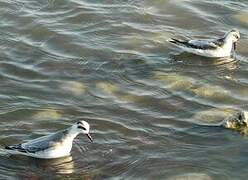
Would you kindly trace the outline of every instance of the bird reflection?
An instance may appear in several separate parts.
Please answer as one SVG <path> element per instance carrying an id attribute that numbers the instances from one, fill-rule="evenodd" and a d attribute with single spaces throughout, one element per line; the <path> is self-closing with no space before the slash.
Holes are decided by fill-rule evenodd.
<path id="1" fill-rule="evenodd" d="M 53 171 L 54 171 L 58 174 L 71 174 L 75 171 L 74 164 L 72 157 L 73 156 L 69 156 L 65 157 L 56 159 L 51 159 L 47 160 L 41 159 L 37 159 L 31 158 L 34 163 L 35 163 L 37 167 L 48 170 Z"/>
<path id="2" fill-rule="evenodd" d="M 13 155 L 5 153 L 4 155 L 1 155 L 1 161 L 0 165 L 9 169 L 16 173 L 16 177 L 18 177 L 18 179 L 28 180 L 33 179 L 43 179 L 43 177 L 51 177 L 55 175 L 61 175 L 61 176 L 74 174 L 76 172 L 74 162 L 71 156 L 55 159 L 38 159 L 30 157 L 19 155 Z"/>
<path id="3" fill-rule="evenodd" d="M 239 68 L 239 62 L 238 57 L 234 53 L 233 57 L 213 58 L 202 57 L 197 55 L 196 55 L 183 52 L 179 54 L 170 54 L 170 63 L 173 64 L 175 69 L 177 70 L 198 71 L 200 67 L 201 68 L 201 72 L 209 74 L 211 72 L 218 75 L 223 76 L 223 78 L 233 79 L 232 76 L 234 75 L 232 75 L 235 70 Z"/>

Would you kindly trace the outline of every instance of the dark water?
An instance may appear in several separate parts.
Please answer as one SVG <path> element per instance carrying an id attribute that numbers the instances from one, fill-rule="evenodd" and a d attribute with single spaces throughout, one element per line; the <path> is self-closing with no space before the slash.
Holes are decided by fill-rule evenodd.
<path id="1" fill-rule="evenodd" d="M 81 118 L 89 122 L 95 142 L 91 143 L 82 135 L 76 139 L 72 150 L 71 157 L 49 161 L 9 155 L 1 150 L 0 179 L 147 179 L 243 179 L 247 179 L 248 158 L 247 154 L 248 138 L 236 132 L 219 127 L 205 125 L 218 123 L 235 110 L 247 110 L 248 96 L 248 50 L 248 12 L 248 2 L 244 0 L 221 0 L 217 1 L 207 0 L 143 0 L 52 0 L 42 1 L 0 0 L 0 127 L 0 138 L 1 146 L 35 138 L 67 127 Z M 242 37 L 239 43 L 237 52 L 232 59 L 207 59 L 183 53 L 168 44 L 165 40 L 172 36 L 201 37 L 219 36 L 235 27 L 239 29 Z"/>

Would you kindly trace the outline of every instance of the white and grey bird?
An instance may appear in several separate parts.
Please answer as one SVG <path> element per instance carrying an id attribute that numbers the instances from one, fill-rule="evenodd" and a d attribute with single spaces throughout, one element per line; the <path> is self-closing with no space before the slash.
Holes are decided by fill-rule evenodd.
<path id="1" fill-rule="evenodd" d="M 74 124 L 70 127 L 52 134 L 35 139 L 32 140 L 24 143 L 14 145 L 6 146 L 5 148 L 9 153 L 14 154 L 19 154 L 33 157 L 37 158 L 48 159 L 58 158 L 62 157 L 69 156 L 72 148 L 72 144 L 74 139 L 77 135 L 81 133 L 85 134 L 89 138 L 92 143 L 94 141 L 93 140 L 89 133 L 90 127 L 90 125 L 85 121 L 78 121 L 78 122 Z"/>
<path id="2" fill-rule="evenodd" d="M 236 50 L 236 44 L 237 42 L 240 38 L 240 34 L 238 30 L 236 29 L 232 29 L 232 30 L 228 32 L 222 37 L 217 39 L 211 40 L 204 39 L 192 40 L 184 40 L 172 38 L 167 41 L 179 47 L 185 51 L 194 54 L 206 57 L 217 57 L 215 58 L 222 57 L 230 57 L 232 53 L 233 50 Z"/>

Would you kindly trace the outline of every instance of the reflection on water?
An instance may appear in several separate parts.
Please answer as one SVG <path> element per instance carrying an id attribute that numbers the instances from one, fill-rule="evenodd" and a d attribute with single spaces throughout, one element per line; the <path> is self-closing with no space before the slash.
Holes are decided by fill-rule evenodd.
<path id="1" fill-rule="evenodd" d="M 224 119 L 238 110 L 247 110 L 247 84 L 247 61 L 247 14 L 248 2 L 225 0 L 214 1 L 164 0 L 91 1 L 87 0 L 15 1 L 0 0 L 0 79 L 1 83 L 0 94 L 0 138 L 1 146 L 25 141 L 63 129 L 80 119 L 87 120 L 91 125 L 94 143 L 89 143 L 85 137 L 80 135 L 75 140 L 70 157 L 54 160 L 38 160 L 25 157 L 11 156 L 0 150 L 0 179 L 152 179 L 247 179 L 247 152 L 248 140 L 238 132 L 229 130 L 219 126 Z M 241 31 L 241 39 L 238 44 L 236 53 L 230 58 L 210 59 L 186 53 L 166 42 L 169 37 L 202 38 L 218 37 L 234 27 Z"/>
<path id="2" fill-rule="evenodd" d="M 42 120 L 56 120 L 60 119 L 62 115 L 61 114 L 59 111 L 52 109 L 44 109 L 46 110 L 41 110 L 36 113 L 33 115 L 33 119 Z"/>
<path id="3" fill-rule="evenodd" d="M 56 159 L 48 160 L 34 160 L 36 163 L 38 168 L 44 169 L 46 171 L 48 170 L 53 171 L 59 174 L 72 174 L 74 171 L 74 164 L 73 160 L 71 156 L 68 156 L 68 157 Z"/>
<path id="4" fill-rule="evenodd" d="M 229 109 L 211 108 L 213 109 L 208 109 L 195 113 L 193 117 L 192 118 L 197 122 L 201 124 L 211 125 L 219 125 L 225 119 L 228 117 L 229 117 L 235 113 L 235 110 Z"/>
<path id="5" fill-rule="evenodd" d="M 71 93 L 75 95 L 83 95 L 81 94 L 85 93 L 86 89 L 86 86 L 82 83 L 73 81 L 69 81 L 67 82 L 63 82 L 62 86 L 61 84 L 61 89 L 69 93 Z"/>
<path id="6" fill-rule="evenodd" d="M 71 156 L 66 157 L 57 159 L 47 160 L 33 159 L 35 158 L 20 156 L 12 155 L 8 157 L 10 164 L 6 166 L 11 166 L 7 168 L 13 168 L 17 170 L 19 169 L 20 171 L 21 172 L 17 174 L 18 179 L 39 179 L 43 177 L 45 177 L 49 178 L 49 174 L 55 174 L 63 176 L 68 175 L 74 173 L 74 164 L 73 160 Z M 26 166 L 25 164 L 29 164 L 31 166 Z M 20 170 L 19 166 L 23 167 Z"/>
<path id="7" fill-rule="evenodd" d="M 173 90 L 186 91 L 193 88 L 194 86 L 194 79 L 181 75 L 178 73 L 169 73 L 159 72 L 155 72 L 154 75 L 154 79 L 158 81 L 160 81 L 162 86 L 170 86 L 165 88 L 171 88 Z"/>
<path id="8" fill-rule="evenodd" d="M 242 11 L 238 13 L 233 16 L 234 18 L 242 23 L 246 24 L 247 26 L 248 22 L 248 13 L 244 11 Z"/>
<path id="9" fill-rule="evenodd" d="M 202 85 L 200 80 L 196 81 L 196 80 L 190 77 L 184 76 L 179 73 L 173 73 L 155 72 L 154 79 L 161 82 L 160 86 L 164 86 L 167 89 L 175 92 L 179 91 L 184 92 L 194 93 L 191 95 L 195 95 L 202 98 L 211 99 L 214 101 L 218 101 L 220 100 L 224 101 L 230 99 L 231 97 L 231 93 L 227 90 L 222 87 L 218 86 L 210 85 Z"/>
<path id="10" fill-rule="evenodd" d="M 96 87 L 101 91 L 104 93 L 108 94 L 109 95 L 113 95 L 117 90 L 118 92 L 118 86 L 115 85 L 110 83 L 109 83 L 100 82 L 96 84 Z"/>
<path id="11" fill-rule="evenodd" d="M 202 97 L 206 98 L 211 99 L 211 98 L 218 101 L 218 100 L 222 99 L 225 100 L 223 99 L 228 99 L 231 95 L 231 93 L 223 88 L 218 86 L 203 86 L 201 87 L 200 87 L 194 90 L 194 93 L 199 96 Z"/>
<path id="12" fill-rule="evenodd" d="M 171 178 L 168 179 L 170 180 L 211 180 L 213 179 L 209 176 L 205 174 L 197 173 L 187 173 L 189 174 L 185 174 L 171 177 Z"/>

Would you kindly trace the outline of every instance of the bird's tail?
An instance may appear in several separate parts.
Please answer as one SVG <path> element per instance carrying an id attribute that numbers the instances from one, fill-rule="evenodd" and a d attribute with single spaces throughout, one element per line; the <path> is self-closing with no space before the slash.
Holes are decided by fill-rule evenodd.
<path id="1" fill-rule="evenodd" d="M 188 42 L 187 41 L 179 39 L 171 38 L 167 40 L 168 42 L 178 45 L 184 45 Z"/>
<path id="2" fill-rule="evenodd" d="M 13 147 L 9 146 L 5 146 L 5 149 L 13 150 Z"/>
<path id="3" fill-rule="evenodd" d="M 15 145 L 5 146 L 5 149 L 10 150 L 14 150 L 22 152 L 26 152 L 26 150 L 21 147 L 21 144 L 19 144 Z"/>

